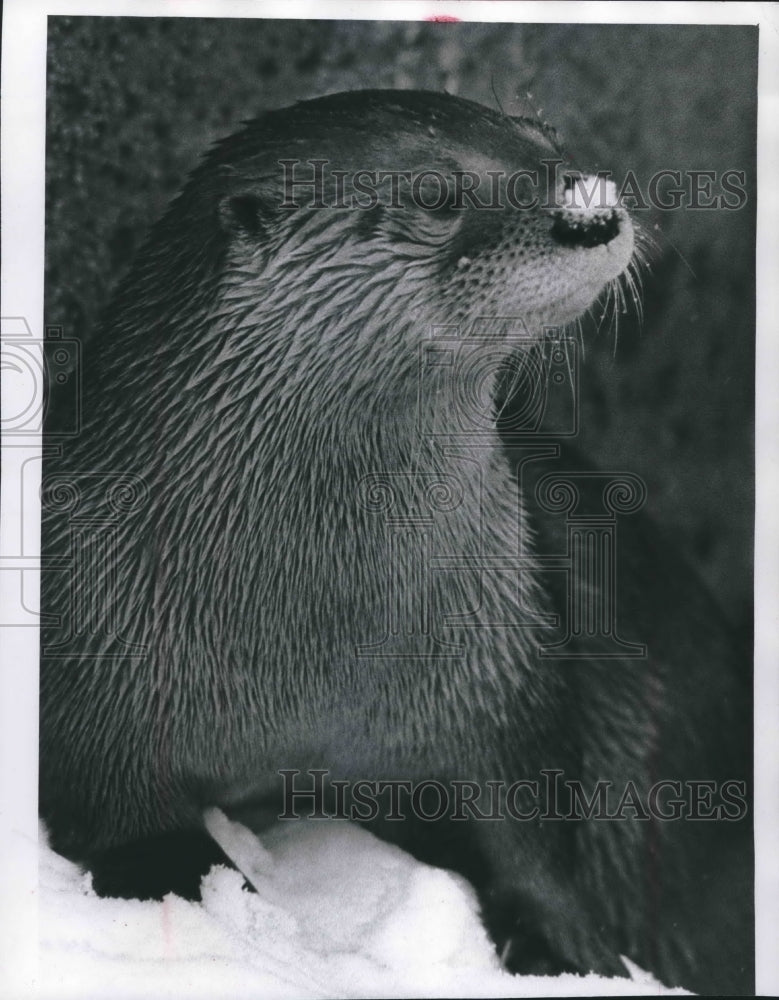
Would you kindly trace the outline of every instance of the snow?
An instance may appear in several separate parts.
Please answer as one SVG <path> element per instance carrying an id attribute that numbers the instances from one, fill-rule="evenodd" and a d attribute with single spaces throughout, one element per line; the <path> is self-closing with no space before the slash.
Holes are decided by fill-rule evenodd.
<path id="1" fill-rule="evenodd" d="M 91 888 L 90 877 L 48 848 L 42 832 L 40 866 L 40 1000 L 128 1000 L 281 998 L 356 997 L 482 997 L 618 995 L 651 995 L 685 992 L 664 989 L 645 973 L 628 964 L 633 978 L 609 980 L 594 976 L 516 977 L 504 972 L 480 921 L 475 893 L 460 876 L 418 863 L 407 854 L 356 826 L 331 821 L 282 823 L 258 840 L 252 833 L 215 811 L 208 817 L 209 829 L 249 876 L 257 894 L 245 891 L 243 874 L 217 866 L 203 879 L 201 904 L 170 895 L 158 903 L 97 898 Z"/>

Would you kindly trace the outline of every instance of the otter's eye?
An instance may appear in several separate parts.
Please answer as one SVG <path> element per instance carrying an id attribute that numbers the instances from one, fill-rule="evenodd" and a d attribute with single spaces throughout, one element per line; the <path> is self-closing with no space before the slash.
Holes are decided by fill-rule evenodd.
<path id="1" fill-rule="evenodd" d="M 366 209 L 359 209 L 353 214 L 354 224 L 354 229 L 358 236 L 363 239 L 370 239 L 378 233 L 386 215 L 386 209 L 381 205 L 376 205 Z"/>
<path id="2" fill-rule="evenodd" d="M 411 200 L 415 207 L 444 216 L 452 214 L 457 211 L 455 181 L 451 175 L 428 170 L 414 175 L 411 186 Z"/>

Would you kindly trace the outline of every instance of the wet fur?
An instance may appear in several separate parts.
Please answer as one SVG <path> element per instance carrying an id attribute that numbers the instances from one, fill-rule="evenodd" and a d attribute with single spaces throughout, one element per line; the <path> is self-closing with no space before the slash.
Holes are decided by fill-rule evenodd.
<path id="1" fill-rule="evenodd" d="M 531 334 L 574 321 L 616 277 L 598 256 L 563 251 L 550 241 L 548 213 L 399 211 L 280 211 L 278 157 L 327 158 L 345 169 L 518 169 L 559 154 L 547 130 L 448 96 L 369 92 L 327 98 L 263 117 L 212 150 L 152 234 L 87 353 L 84 434 L 44 471 L 44 552 L 62 557 L 71 551 L 73 518 L 111 518 L 117 574 L 94 581 L 93 628 L 50 655 L 62 633 L 45 633 L 41 683 L 41 809 L 56 848 L 90 866 L 105 894 L 159 895 L 167 888 L 196 895 L 200 871 L 215 858 L 204 838 L 190 858 L 179 838 L 202 829 L 202 810 L 213 803 L 238 812 L 279 792 L 278 769 L 323 767 L 337 778 L 516 780 L 555 767 L 591 787 L 601 778 L 646 788 L 659 777 L 719 780 L 749 776 L 746 664 L 698 584 L 640 515 L 620 538 L 620 608 L 627 637 L 650 642 L 650 660 L 537 661 L 543 628 L 443 628 L 443 639 L 464 644 L 464 656 L 423 660 L 356 658 L 355 648 L 382 635 L 390 585 L 412 594 L 419 571 L 390 548 L 374 473 L 401 473 L 400 500 L 418 505 L 431 476 L 454 491 L 454 508 L 428 525 L 431 552 L 475 557 L 506 555 L 537 532 L 536 552 L 561 550 L 528 500 L 516 496 L 519 452 L 498 428 L 450 452 L 420 434 L 418 407 L 438 425 L 457 420 L 456 400 L 418 395 L 420 333 L 441 322 L 469 332 L 482 316 L 517 316 Z M 623 974 L 622 953 L 668 982 L 708 992 L 751 991 L 751 899 L 733 895 L 752 878 L 746 823 L 507 822 L 376 825 L 377 832 L 432 862 L 463 871 L 477 887 L 488 927 L 511 969 Z M 530 619 L 555 609 L 557 580 L 530 566 L 520 576 L 438 573 L 433 592 L 434 621 L 467 608 L 482 625 L 524 609 Z M 59 573 L 44 579 L 44 611 L 63 614 L 71 596 Z M 125 473 L 138 478 L 124 498 L 106 500 L 106 486 Z M 124 640 L 146 648 L 143 657 L 130 657 Z M 116 606 L 116 629 L 106 628 L 108 606 Z"/>

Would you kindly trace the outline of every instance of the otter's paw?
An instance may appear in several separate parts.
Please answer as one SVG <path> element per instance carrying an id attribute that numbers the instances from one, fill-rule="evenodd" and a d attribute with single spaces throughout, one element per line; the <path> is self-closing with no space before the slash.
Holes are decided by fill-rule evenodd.
<path id="1" fill-rule="evenodd" d="M 202 877 L 216 864 L 234 867 L 219 846 L 206 833 L 195 831 L 173 833 L 130 843 L 95 854 L 88 859 L 87 867 L 91 870 L 93 887 L 98 896 L 109 897 L 161 900 L 169 892 L 190 900 L 200 900 L 200 886 Z"/>
<path id="2" fill-rule="evenodd" d="M 513 974 L 550 976 L 571 973 L 583 975 L 591 973 L 609 977 L 628 977 L 628 972 L 617 952 L 609 949 L 597 935 L 593 934 L 587 922 L 575 919 L 572 913 L 554 912 L 520 893 L 490 891 L 482 901 L 482 913 L 485 924 L 495 943 L 497 952 L 505 969 Z"/>

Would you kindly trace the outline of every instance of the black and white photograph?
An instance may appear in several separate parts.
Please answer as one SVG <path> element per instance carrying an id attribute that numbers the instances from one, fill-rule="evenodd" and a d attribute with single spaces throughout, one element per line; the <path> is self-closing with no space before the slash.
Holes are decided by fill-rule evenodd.
<path id="1" fill-rule="evenodd" d="M 2 887 L 3 996 L 77 1000 L 644 995 L 776 995 L 779 873 L 777 579 L 776 232 L 777 7 L 768 4 L 260 3 L 8 3 L 3 17 L 2 550 Z"/>

